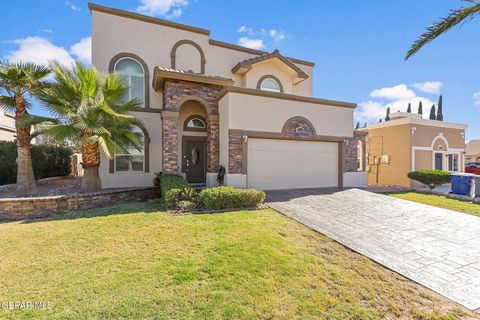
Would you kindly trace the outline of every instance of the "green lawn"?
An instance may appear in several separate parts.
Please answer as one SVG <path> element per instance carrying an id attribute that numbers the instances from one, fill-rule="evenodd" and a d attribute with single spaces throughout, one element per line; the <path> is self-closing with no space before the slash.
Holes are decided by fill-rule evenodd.
<path id="1" fill-rule="evenodd" d="M 0 301 L 52 301 L 52 310 L 0 310 L 0 319 L 249 319 L 253 318 L 272 319 L 455 319 L 474 315 L 396 274 L 351 251 L 331 240 L 272 210 L 245 211 L 217 214 L 189 215 L 172 215 L 158 210 L 159 203 L 121 205 L 80 214 L 71 214 L 65 218 L 23 222 L 0 223 Z"/>
<path id="2" fill-rule="evenodd" d="M 410 192 L 409 193 L 393 194 L 389 194 L 394 197 L 403 199 L 434 206 L 466 213 L 480 217 L 480 205 L 475 203 L 461 201 L 445 197 L 446 196 L 424 194 L 420 193 Z"/>

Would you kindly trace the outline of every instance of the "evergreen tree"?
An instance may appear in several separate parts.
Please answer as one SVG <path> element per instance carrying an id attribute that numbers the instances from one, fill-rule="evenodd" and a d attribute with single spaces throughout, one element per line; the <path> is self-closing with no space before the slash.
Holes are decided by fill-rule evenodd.
<path id="1" fill-rule="evenodd" d="M 429 119 L 432 120 L 436 120 L 436 118 L 435 105 L 432 105 L 430 112 Z"/>
<path id="2" fill-rule="evenodd" d="M 365 122 L 364 127 L 365 129 L 367 126 L 367 122 Z"/>
<path id="3" fill-rule="evenodd" d="M 421 114 L 422 116 L 423 112 L 423 108 L 422 103 L 420 100 L 418 110 L 418 114 Z"/>
<path id="4" fill-rule="evenodd" d="M 441 94 L 438 101 L 438 105 L 437 114 L 436 120 L 443 121 L 443 98 Z"/>
<path id="5" fill-rule="evenodd" d="M 380 123 L 384 122 L 383 121 L 380 117 L 379 122 Z"/>
<path id="6" fill-rule="evenodd" d="M 358 121 L 356 125 L 355 129 L 359 129 L 360 127 L 360 122 Z"/>
<path id="7" fill-rule="evenodd" d="M 411 103 L 408 104 L 407 113 L 411 113 Z"/>
<path id="8" fill-rule="evenodd" d="M 390 121 L 390 109 L 388 106 L 386 113 L 385 121 Z"/>

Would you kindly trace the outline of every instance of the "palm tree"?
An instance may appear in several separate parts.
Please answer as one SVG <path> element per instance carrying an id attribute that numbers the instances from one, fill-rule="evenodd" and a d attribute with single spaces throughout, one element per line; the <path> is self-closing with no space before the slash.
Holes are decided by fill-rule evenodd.
<path id="1" fill-rule="evenodd" d="M 0 108 L 15 114 L 15 120 L 17 144 L 17 181 L 16 192 L 17 196 L 28 196 L 36 193 L 36 184 L 32 166 L 31 153 L 30 149 L 31 143 L 31 126 L 25 126 L 20 122 L 28 115 L 29 101 L 27 97 L 35 94 L 35 92 L 46 86 L 45 78 L 50 74 L 49 68 L 31 63 L 6 63 L 0 62 L 0 89 L 3 93 L 0 97 Z"/>
<path id="2" fill-rule="evenodd" d="M 459 24 L 463 24 L 471 20 L 480 13 L 480 0 L 462 0 L 473 4 L 470 6 L 461 8 L 456 10 L 452 10 L 451 13 L 440 21 L 436 22 L 431 26 L 427 28 L 425 32 L 416 40 L 405 56 L 405 60 L 407 60 L 416 53 L 424 46 L 441 35 L 449 30 L 454 26 Z"/>
<path id="3" fill-rule="evenodd" d="M 134 127 L 143 128 L 142 122 L 127 113 L 140 104 L 133 100 L 123 103 L 125 92 L 127 88 L 124 82 L 115 74 L 102 75 L 94 68 L 87 68 L 78 63 L 69 68 L 53 61 L 50 66 L 53 72 L 55 82 L 47 88 L 40 91 L 38 97 L 45 107 L 55 118 L 50 118 L 35 116 L 31 116 L 26 119 L 26 124 L 40 124 L 39 132 L 60 141 L 69 140 L 81 146 L 84 172 L 81 184 L 81 192 L 93 192 L 101 190 L 101 181 L 99 176 L 100 156 L 100 149 L 110 159 L 115 152 L 122 151 L 128 142 L 139 148 L 141 144 L 138 134 L 133 131 Z"/>

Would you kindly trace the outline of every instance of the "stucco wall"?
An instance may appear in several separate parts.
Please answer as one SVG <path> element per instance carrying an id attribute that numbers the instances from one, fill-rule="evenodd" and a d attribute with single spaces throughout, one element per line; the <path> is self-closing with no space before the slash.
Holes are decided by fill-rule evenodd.
<path id="1" fill-rule="evenodd" d="M 368 130 L 367 150 L 368 156 L 368 165 L 370 170 L 368 172 L 368 183 L 373 185 L 377 184 L 382 185 L 395 185 L 409 187 L 410 181 L 407 176 L 410 171 L 410 159 L 411 155 L 410 140 L 411 130 L 409 124 Z M 390 164 L 373 164 L 374 157 L 381 159 L 382 155 L 390 155 Z"/>
<path id="2" fill-rule="evenodd" d="M 256 89 L 258 82 L 263 76 L 268 75 L 272 75 L 280 81 L 284 91 L 283 93 L 294 94 L 294 85 L 292 79 L 293 74 L 291 70 L 286 68 L 284 64 L 279 62 L 275 60 L 270 60 L 253 65 L 251 70 L 245 74 L 245 87 Z"/>
<path id="3" fill-rule="evenodd" d="M 412 136 L 411 140 L 413 146 L 421 146 L 430 147 L 434 138 L 440 134 L 448 141 L 448 148 L 456 148 L 465 149 L 465 142 L 463 134 L 465 130 L 459 129 L 447 128 L 443 127 L 420 125 L 415 124 L 411 126 L 416 128 L 415 132 Z M 446 146 L 443 142 L 444 149 Z M 436 140 L 440 142 L 442 140 Z"/>
<path id="4" fill-rule="evenodd" d="M 245 94 L 230 92 L 220 102 L 228 98 L 226 109 L 228 107 L 228 119 L 226 125 L 231 129 L 235 129 L 270 132 L 281 132 L 284 125 L 289 119 L 295 116 L 299 116 L 307 118 L 313 125 L 317 135 L 322 135 L 344 137 L 353 137 L 353 109 L 341 107 L 322 105 L 311 103 L 256 96 Z"/>
<path id="5" fill-rule="evenodd" d="M 12 130 L 15 130 L 15 119 L 10 116 L 5 115 L 4 111 L 0 109 L 0 141 L 11 141 L 15 139 L 15 132 L 12 132 Z"/>

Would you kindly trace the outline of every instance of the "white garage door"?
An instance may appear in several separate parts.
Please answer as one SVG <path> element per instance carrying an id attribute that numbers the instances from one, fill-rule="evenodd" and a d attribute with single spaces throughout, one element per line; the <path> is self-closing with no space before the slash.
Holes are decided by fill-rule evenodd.
<path id="1" fill-rule="evenodd" d="M 266 190 L 321 187 L 329 187 L 338 186 L 338 144 L 336 143 L 287 140 L 257 139 L 250 138 L 248 141 L 248 148 L 247 183 L 249 187 Z"/>

